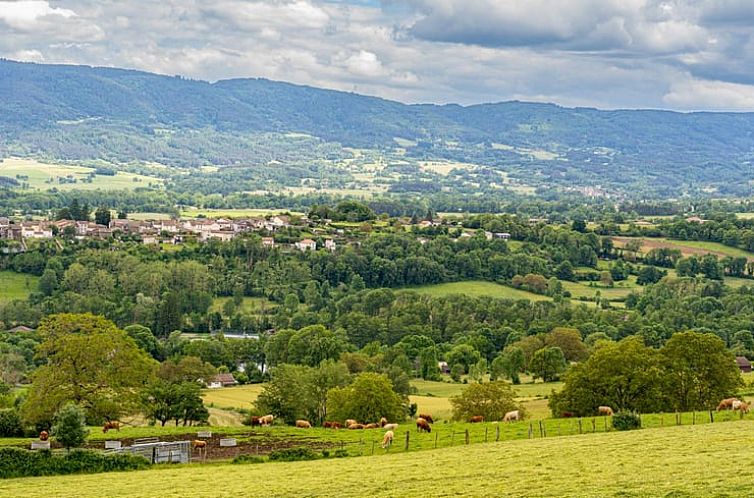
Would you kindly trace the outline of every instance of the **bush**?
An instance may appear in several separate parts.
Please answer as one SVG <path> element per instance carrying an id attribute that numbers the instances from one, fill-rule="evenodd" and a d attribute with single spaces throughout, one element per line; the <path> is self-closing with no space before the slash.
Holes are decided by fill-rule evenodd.
<path id="1" fill-rule="evenodd" d="M 626 412 L 619 412 L 613 415 L 612 420 L 612 427 L 619 431 L 635 430 L 641 428 L 641 418 L 637 413 L 624 411 Z"/>
<path id="2" fill-rule="evenodd" d="M 336 458 L 341 458 L 348 457 L 348 451 L 344 449 L 337 449 L 336 451 L 335 449 L 334 456 Z"/>
<path id="3" fill-rule="evenodd" d="M 20 448 L 7 447 L 0 449 L 0 478 L 12 478 L 51 475 L 76 474 L 138 470 L 149 467 L 149 461 L 140 456 L 125 454 L 107 454 L 85 450 L 75 450 L 65 454 L 54 454 L 48 450 L 38 451 L 31 451 Z"/>
<path id="4" fill-rule="evenodd" d="M 269 454 L 269 461 L 284 461 L 288 462 L 293 461 L 314 460 L 319 458 L 319 456 L 316 452 L 309 448 L 301 447 L 294 448 L 288 448 L 274 451 Z"/>
<path id="5" fill-rule="evenodd" d="M 522 408 L 517 405 L 515 401 L 516 394 L 511 385 L 504 381 L 495 381 L 482 384 L 474 383 L 470 384 L 457 396 L 449 398 L 453 409 L 453 420 L 467 420 L 474 416 L 483 416 L 486 421 L 502 420 L 507 412 L 520 409 L 521 416 L 525 415 Z"/>
<path id="6" fill-rule="evenodd" d="M 65 405 L 56 413 L 55 420 L 52 430 L 53 435 L 66 449 L 81 446 L 88 436 L 89 430 L 86 426 L 85 413 L 82 408 L 74 403 L 69 403 Z"/>
<path id="7" fill-rule="evenodd" d="M 264 463 L 265 459 L 261 456 L 251 455 L 246 454 L 244 455 L 240 455 L 234 458 L 232 461 L 233 464 L 255 464 Z"/>
<path id="8" fill-rule="evenodd" d="M 8 409 L 4 410 L 0 410 L 0 437 L 22 437 L 24 434 L 21 418 L 17 411 L 14 409 Z"/>

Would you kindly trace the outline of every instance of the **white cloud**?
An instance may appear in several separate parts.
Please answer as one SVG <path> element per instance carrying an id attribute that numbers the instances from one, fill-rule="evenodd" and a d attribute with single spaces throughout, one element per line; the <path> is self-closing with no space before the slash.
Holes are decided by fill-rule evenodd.
<path id="1" fill-rule="evenodd" d="M 60 8 L 54 8 L 50 6 L 49 2 L 41 0 L 22 0 L 20 1 L 0 1 L 0 19 L 13 28 L 21 30 L 32 29 L 36 26 L 39 20 L 47 16 L 69 18 L 77 15 L 72 10 Z"/>
<path id="2" fill-rule="evenodd" d="M 673 108 L 687 110 L 710 110 L 729 111 L 754 110 L 754 86 L 718 81 L 701 80 L 689 78 L 688 80 L 674 83 L 669 91 L 664 97 L 664 101 Z"/>

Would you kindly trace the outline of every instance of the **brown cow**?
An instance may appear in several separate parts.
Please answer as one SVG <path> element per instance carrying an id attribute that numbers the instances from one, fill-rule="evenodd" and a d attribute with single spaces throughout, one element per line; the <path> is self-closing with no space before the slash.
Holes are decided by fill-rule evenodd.
<path id="1" fill-rule="evenodd" d="M 380 428 L 380 425 L 377 423 L 369 423 L 364 426 L 365 429 L 371 429 Z"/>
<path id="2" fill-rule="evenodd" d="M 48 432 L 43 430 L 42 432 L 41 430 L 39 437 L 40 441 L 47 441 L 49 438 L 49 434 Z"/>
<path id="3" fill-rule="evenodd" d="M 422 432 L 425 431 L 429 433 L 431 433 L 431 427 L 427 420 L 421 417 L 416 420 L 416 424 L 418 432 Z"/>
<path id="4" fill-rule="evenodd" d="M 574 414 L 575 413 L 566 411 L 567 412 L 562 412 L 560 415 L 561 418 L 570 418 L 574 417 Z"/>
<path id="5" fill-rule="evenodd" d="M 612 408 L 608 406 L 599 406 L 598 409 L 598 415 L 603 416 L 612 416 L 615 414 L 614 413 Z"/>
<path id="6" fill-rule="evenodd" d="M 744 402 L 739 400 L 735 400 L 737 401 L 734 401 L 732 406 L 732 410 L 737 411 L 739 411 L 744 414 L 748 413 L 750 409 L 750 404 Z"/>
<path id="7" fill-rule="evenodd" d="M 358 424 L 358 423 L 356 420 L 352 419 L 347 419 L 344 424 L 346 427 L 350 427 L 351 425 Z"/>
<path id="8" fill-rule="evenodd" d="M 469 420 L 470 423 L 480 423 L 484 421 L 484 417 L 482 416 L 471 416 Z"/>
<path id="9" fill-rule="evenodd" d="M 364 424 L 354 423 L 347 426 L 349 427 L 346 427 L 350 430 L 360 430 L 365 428 Z"/>
<path id="10" fill-rule="evenodd" d="M 419 414 L 418 417 L 423 419 L 429 423 L 432 424 L 434 423 L 433 417 L 429 414 Z"/>
<path id="11" fill-rule="evenodd" d="M 388 430 L 384 435 L 382 444 L 382 448 L 386 449 L 390 447 L 392 444 L 394 437 L 394 433 L 392 430 Z"/>
<path id="12" fill-rule="evenodd" d="M 195 450 L 206 450 L 207 446 L 207 441 L 199 440 L 196 440 L 192 441 L 192 448 Z"/>
<path id="13" fill-rule="evenodd" d="M 103 426 L 103 432 L 106 433 L 110 430 L 114 429 L 119 432 L 120 427 L 120 423 L 117 421 L 106 421 L 104 425 Z"/>
<path id="14" fill-rule="evenodd" d="M 250 426 L 254 427 L 255 426 L 260 426 L 262 425 L 261 420 L 261 418 L 257 416 L 251 416 L 250 419 Z"/>
<path id="15" fill-rule="evenodd" d="M 296 428 L 310 429 L 312 427 L 310 423 L 311 422 L 309 422 L 305 420 L 296 420 L 295 425 Z"/>
<path id="16" fill-rule="evenodd" d="M 516 410 L 508 412 L 504 415 L 503 421 L 506 422 L 510 422 L 517 421 L 521 420 L 521 414 L 519 410 Z"/>
<path id="17" fill-rule="evenodd" d="M 379 422 L 380 426 L 380 427 L 384 427 L 388 424 L 388 420 L 384 417 L 382 417 Z"/>
<path id="18" fill-rule="evenodd" d="M 339 422 L 331 421 L 326 421 L 322 423 L 324 428 L 338 429 L 342 428 L 342 426 Z"/>
<path id="19" fill-rule="evenodd" d="M 738 401 L 740 402 L 741 401 L 736 398 L 726 398 L 728 399 L 723 399 L 719 404 L 717 408 L 717 411 L 728 410 L 732 410 L 733 408 L 733 404 Z"/>

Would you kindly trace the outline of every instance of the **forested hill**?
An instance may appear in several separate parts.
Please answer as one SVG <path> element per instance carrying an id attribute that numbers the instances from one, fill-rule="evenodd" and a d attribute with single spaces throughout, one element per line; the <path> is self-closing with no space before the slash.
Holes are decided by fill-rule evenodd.
<path id="1" fill-rule="evenodd" d="M 226 80 L 213 83 L 128 70 L 82 66 L 34 64 L 0 60 L 0 125 L 7 131 L 36 128 L 89 118 L 105 119 L 139 125 L 163 125 L 181 127 L 214 127 L 221 130 L 303 132 L 349 145 L 379 145 L 392 142 L 394 137 L 418 140 L 457 139 L 473 142 L 497 141 L 512 145 L 558 144 L 570 147 L 602 147 L 621 150 L 642 150 L 649 153 L 656 147 L 679 151 L 690 148 L 697 152 L 731 150 L 746 153 L 754 153 L 754 114 L 718 113 L 679 113 L 645 110 L 604 111 L 586 108 L 565 108 L 550 104 L 511 102 L 470 106 L 407 105 L 378 98 L 257 79 Z"/>
<path id="2" fill-rule="evenodd" d="M 440 159 L 484 165 L 514 176 L 520 184 L 585 189 L 598 185 L 608 191 L 641 192 L 662 197 L 676 197 L 682 193 L 717 192 L 724 195 L 749 195 L 747 182 L 754 179 L 751 162 L 754 157 L 754 113 L 682 113 L 647 110 L 606 111 L 587 108 L 566 108 L 551 104 L 512 102 L 469 106 L 449 105 L 409 105 L 372 97 L 257 79 L 234 79 L 212 83 L 121 69 L 60 65 L 43 65 L 0 60 L 0 156 L 43 154 L 48 157 L 77 160 L 102 159 L 114 162 L 147 161 L 179 166 L 218 165 L 257 165 L 285 147 L 271 145 L 270 132 L 278 144 L 286 142 L 283 133 L 303 133 L 345 146 L 382 149 L 400 146 L 409 148 L 407 155 L 415 159 Z M 309 161 L 322 155 L 321 149 L 311 148 L 299 159 Z"/>

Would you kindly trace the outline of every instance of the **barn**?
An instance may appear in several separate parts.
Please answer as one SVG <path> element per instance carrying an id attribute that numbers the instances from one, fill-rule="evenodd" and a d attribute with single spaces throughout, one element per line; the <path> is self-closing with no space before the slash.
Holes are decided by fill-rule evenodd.
<path id="1" fill-rule="evenodd" d="M 237 382 L 231 373 L 220 373 L 210 379 L 208 383 L 208 388 L 219 388 L 224 387 L 233 386 L 237 384 Z"/>
<path id="2" fill-rule="evenodd" d="M 740 371 L 744 373 L 748 373 L 752 372 L 752 363 L 745 357 L 741 356 L 737 356 L 735 360 L 738 367 L 739 367 Z"/>

